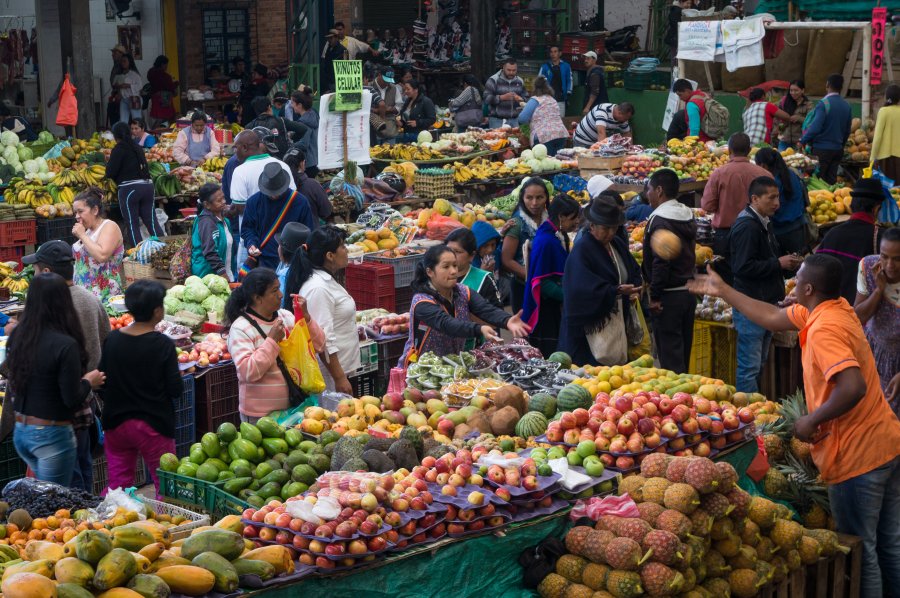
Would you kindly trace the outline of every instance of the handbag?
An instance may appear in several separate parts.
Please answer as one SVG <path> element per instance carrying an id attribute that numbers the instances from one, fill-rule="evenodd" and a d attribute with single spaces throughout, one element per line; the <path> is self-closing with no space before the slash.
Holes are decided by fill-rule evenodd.
<path id="1" fill-rule="evenodd" d="M 307 397 L 306 393 L 297 385 L 283 361 L 279 355 L 276 359 L 276 364 L 283 376 L 288 390 L 289 407 L 295 407 L 303 403 Z M 267 336 L 260 325 L 251 317 L 244 313 L 243 315 L 254 327 L 265 340 Z"/>
<path id="2" fill-rule="evenodd" d="M 638 312 L 638 308 L 636 305 L 636 300 L 629 300 L 625 320 L 626 333 L 629 347 L 641 344 L 644 339 L 644 330 L 642 326 Z"/>
<path id="3" fill-rule="evenodd" d="M 129 99 L 129 105 L 132 110 L 141 110 L 143 106 L 143 98 L 140 96 L 131 96 Z"/>
<path id="4" fill-rule="evenodd" d="M 625 363 L 627 358 L 628 343 L 623 314 L 619 311 L 614 313 L 603 327 L 595 331 L 585 333 L 592 356 L 602 365 L 613 365 Z"/>

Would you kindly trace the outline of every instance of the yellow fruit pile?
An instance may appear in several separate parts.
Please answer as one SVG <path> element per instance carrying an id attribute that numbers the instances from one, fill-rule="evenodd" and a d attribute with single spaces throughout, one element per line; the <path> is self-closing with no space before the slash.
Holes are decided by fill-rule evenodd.
<path id="1" fill-rule="evenodd" d="M 844 187 L 833 192 L 826 190 L 813 190 L 809 191 L 809 196 L 810 204 L 807 208 L 807 212 L 811 214 L 815 223 L 820 224 L 831 222 L 837 219 L 837 215 L 850 214 L 851 189 Z"/>
<path id="2" fill-rule="evenodd" d="M 532 169 L 523 162 L 519 162 L 512 168 L 501 162 L 492 162 L 484 158 L 476 158 L 465 164 L 461 162 L 455 162 L 451 165 L 444 166 L 447 170 L 453 169 L 456 183 L 464 183 L 472 181 L 480 181 L 494 179 L 501 179 L 532 174 Z M 503 139 L 499 141 L 507 141 Z"/>
<path id="3" fill-rule="evenodd" d="M 855 162 L 868 162 L 870 159 L 871 146 L 874 136 L 875 122 L 868 118 L 864 123 L 858 118 L 854 118 L 851 125 L 851 132 L 849 136 L 844 149 L 846 157 Z"/>
<path id="4" fill-rule="evenodd" d="M 728 162 L 728 153 L 727 148 L 723 147 L 711 151 L 707 146 L 696 137 L 687 137 L 683 140 L 673 139 L 667 142 L 667 149 L 669 154 L 668 167 L 672 168 L 681 176 L 690 176 L 697 180 L 707 180 L 714 169 Z"/>
<path id="5" fill-rule="evenodd" d="M 361 247 L 364 253 L 374 252 L 391 249 L 398 247 L 399 241 L 395 234 L 389 228 L 382 228 L 375 231 L 369 230 L 365 231 L 365 238 L 352 244 L 355 246 Z"/>
<path id="6" fill-rule="evenodd" d="M 396 145 L 381 145 L 370 148 L 370 156 L 375 159 L 386 160 L 413 160 L 417 161 L 441 159 L 446 157 L 439 151 L 413 144 L 398 144 Z"/>

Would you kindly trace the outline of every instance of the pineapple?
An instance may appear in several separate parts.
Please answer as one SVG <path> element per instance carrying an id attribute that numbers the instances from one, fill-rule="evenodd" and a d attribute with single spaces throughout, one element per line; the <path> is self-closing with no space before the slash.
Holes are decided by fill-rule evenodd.
<path id="1" fill-rule="evenodd" d="M 770 468 L 767 472 L 764 479 L 764 491 L 766 495 L 775 498 L 781 498 L 786 491 L 789 483 L 787 477 L 775 468 Z"/>
<path id="2" fill-rule="evenodd" d="M 806 461 L 810 460 L 810 444 L 793 437 L 790 441 L 790 453 L 799 460 Z"/>
<path id="3" fill-rule="evenodd" d="M 816 503 L 814 503 L 809 509 L 802 514 L 803 522 L 805 527 L 811 529 L 826 529 L 828 525 L 828 514 L 822 506 Z"/>
<path id="4" fill-rule="evenodd" d="M 764 446 L 770 463 L 774 463 L 782 460 L 784 457 L 785 448 L 783 439 L 778 434 L 772 433 L 768 433 L 763 436 Z"/>

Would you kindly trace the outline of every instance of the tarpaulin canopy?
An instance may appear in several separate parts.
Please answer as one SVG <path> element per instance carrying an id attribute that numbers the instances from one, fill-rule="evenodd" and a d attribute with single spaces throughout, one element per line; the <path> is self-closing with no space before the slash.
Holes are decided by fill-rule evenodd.
<path id="1" fill-rule="evenodd" d="M 814 20 L 870 20 L 872 9 L 878 5 L 885 8 L 889 11 L 900 10 L 900 0 L 883 0 L 879 3 L 874 0 L 846 0 L 839 2 L 832 0 L 793 0 L 794 8 L 806 13 Z M 780 20 L 787 20 L 788 0 L 760 0 L 755 13 L 770 13 Z"/>

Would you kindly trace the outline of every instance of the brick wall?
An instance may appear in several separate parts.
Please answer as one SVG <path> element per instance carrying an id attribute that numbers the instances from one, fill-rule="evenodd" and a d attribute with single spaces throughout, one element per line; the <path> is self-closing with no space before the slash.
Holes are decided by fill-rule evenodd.
<path id="1" fill-rule="evenodd" d="M 231 1 L 211 0 L 186 0 L 178 2 L 179 20 L 180 71 L 182 75 L 182 88 L 186 89 L 203 83 L 205 66 L 203 56 L 202 29 L 202 10 L 206 7 L 213 9 L 243 8 L 247 10 L 251 61 L 248 65 L 248 72 L 252 67 L 252 63 L 260 62 L 270 67 L 289 63 L 290 51 L 288 39 L 287 9 L 285 0 L 235 0 Z M 225 73 L 229 69 L 231 65 L 225 65 Z"/>
<path id="2" fill-rule="evenodd" d="M 343 22 L 348 27 L 352 28 L 353 18 L 353 8 L 354 0 L 333 0 L 334 8 L 334 22 Z M 347 34 L 349 35 L 350 31 L 348 29 Z"/>

